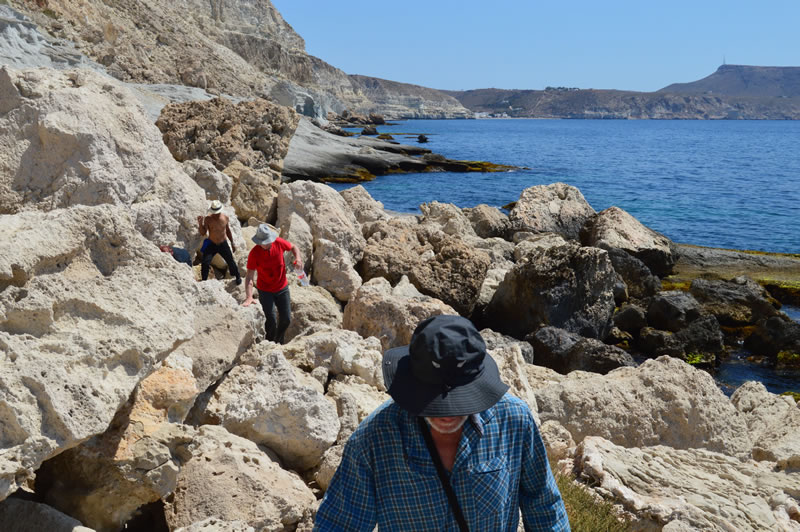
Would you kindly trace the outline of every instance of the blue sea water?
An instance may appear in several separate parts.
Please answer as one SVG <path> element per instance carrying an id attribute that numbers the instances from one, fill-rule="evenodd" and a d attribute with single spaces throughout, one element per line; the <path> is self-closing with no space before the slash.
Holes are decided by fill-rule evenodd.
<path id="1" fill-rule="evenodd" d="M 480 160 L 525 167 L 508 173 L 436 173 L 387 175 L 361 185 L 390 211 L 419 212 L 419 204 L 436 200 L 468 208 L 482 203 L 500 207 L 518 199 L 522 189 L 535 185 L 565 182 L 578 188 L 596 211 L 615 205 L 627 211 L 647 226 L 677 242 L 716 247 L 792 253 L 800 253 L 800 121 L 642 121 L 493 119 L 489 120 L 412 120 L 378 128 L 379 132 L 393 134 L 398 142 L 413 144 L 420 133 L 429 137 L 426 147 L 451 159 Z M 800 370 L 777 371 L 766 365 L 752 364 L 743 352 L 734 354 L 718 368 L 714 377 L 727 394 L 747 380 L 760 380 L 771 392 L 800 391 Z M 792 318 L 800 322 L 800 308 L 784 307 Z M 334 185 L 339 191 L 353 185 Z"/>
<path id="2" fill-rule="evenodd" d="M 488 119 L 484 120 L 412 120 L 377 128 L 403 143 L 415 143 L 417 134 L 424 133 L 430 140 L 425 146 L 452 159 L 483 160 L 527 168 L 505 173 L 437 173 L 384 175 L 362 185 L 389 210 L 417 213 L 419 204 L 434 200 L 469 207 L 482 203 L 500 207 L 518 199 L 521 191 L 530 186 L 563 181 L 578 188 L 596 211 L 615 205 L 629 212 L 644 224 L 677 242 L 706 246 L 779 252 L 800 253 L 800 121 L 669 121 Z M 338 190 L 353 185 L 335 185 Z"/>

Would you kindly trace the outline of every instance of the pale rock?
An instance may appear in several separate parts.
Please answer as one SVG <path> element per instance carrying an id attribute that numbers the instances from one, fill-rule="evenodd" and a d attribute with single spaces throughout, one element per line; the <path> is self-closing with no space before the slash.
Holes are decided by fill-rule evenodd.
<path id="1" fill-rule="evenodd" d="M 162 367 L 140 382 L 133 399 L 117 414 L 106 432 L 64 452 L 44 463 L 38 472 L 37 490 L 49 504 L 77 518 L 99 531 L 112 532 L 122 529 L 140 507 L 165 497 L 175 490 L 178 471 L 182 462 L 180 448 L 192 439 L 192 430 L 188 426 L 170 423 L 183 420 L 197 393 L 195 381 L 191 373 L 183 369 Z"/>
<path id="2" fill-rule="evenodd" d="M 480 204 L 472 208 L 465 208 L 461 210 L 468 218 L 472 226 L 475 233 L 482 238 L 493 238 L 491 237 L 507 238 L 510 227 L 510 222 L 508 216 L 498 209 L 485 204 Z"/>
<path id="3" fill-rule="evenodd" d="M 751 436 L 754 442 L 752 453 L 753 458 L 760 461 L 776 462 L 776 467 L 781 470 L 800 470 L 800 406 L 790 397 L 769 393 L 761 382 L 749 381 L 738 388 L 731 398 L 733 404 L 744 416 Z"/>
<path id="4" fill-rule="evenodd" d="M 536 233 L 556 233 L 570 240 L 577 240 L 583 225 L 595 212 L 578 189 L 563 183 L 533 186 L 523 190 L 518 201 L 510 212 L 509 219 L 514 231 L 526 231 Z"/>
<path id="5" fill-rule="evenodd" d="M 209 517 L 199 522 L 186 526 L 181 527 L 175 530 L 175 532 L 256 532 L 254 528 L 239 520 L 231 521 L 226 521 L 213 517 Z"/>
<path id="6" fill-rule="evenodd" d="M 514 395 L 523 400 L 530 408 L 537 425 L 540 424 L 536 399 L 532 389 L 528 381 L 524 368 L 527 365 L 523 357 L 521 349 L 518 345 L 513 345 L 509 347 L 501 347 L 488 351 L 489 355 L 493 358 L 497 365 L 501 380 L 509 386 L 509 392 Z"/>
<path id="7" fill-rule="evenodd" d="M 428 224 L 436 226 L 445 233 L 449 235 L 468 236 L 477 236 L 467 216 L 454 204 L 433 201 L 429 203 L 423 203 L 419 207 L 423 215 L 421 221 L 422 224 Z"/>
<path id="8" fill-rule="evenodd" d="M 318 331 L 332 328 L 337 329 L 342 327 L 343 314 L 340 304 L 327 290 L 317 286 L 303 286 L 292 284 L 290 291 L 291 303 L 291 321 L 284 338 L 287 342 L 299 336 L 305 336 Z M 263 321 L 263 313 L 258 314 Z"/>
<path id="9" fill-rule="evenodd" d="M 245 219 L 253 217 L 270 221 L 274 221 L 277 216 L 277 203 L 278 189 L 280 185 L 280 176 L 273 171 L 252 169 L 236 159 L 222 171 L 232 179 L 231 201 L 239 219 Z"/>
<path id="10" fill-rule="evenodd" d="M 291 530 L 303 517 L 308 508 L 312 507 L 316 501 L 312 492 L 297 474 L 282 469 L 253 442 L 230 433 L 218 426 L 202 426 L 185 452 L 189 455 L 178 476 L 175 492 L 165 503 L 165 517 L 171 530 L 191 526 L 195 523 L 211 517 L 224 522 L 240 521 L 257 530 Z"/>
<path id="11" fill-rule="evenodd" d="M 327 450 L 324 455 L 320 464 L 314 473 L 314 479 L 323 492 L 327 490 L 333 477 L 341 462 L 344 449 L 344 445 L 335 445 Z"/>
<path id="12" fill-rule="evenodd" d="M 261 343 L 242 357 L 242 364 L 233 368 L 220 383 L 210 398 L 201 418 L 204 423 L 220 424 L 233 433 L 270 448 L 278 454 L 291 469 L 306 470 L 317 465 L 325 451 L 335 443 L 340 428 L 335 406 L 316 389 L 314 378 L 308 377 L 310 382 L 301 381 L 293 367 L 272 343 Z"/>
<path id="13" fill-rule="evenodd" d="M 326 289 L 340 301 L 345 302 L 349 300 L 362 284 L 362 279 L 356 271 L 350 254 L 340 246 L 331 241 L 321 238 L 314 242 L 313 268 L 314 280 L 317 285 Z"/>
<path id="14" fill-rule="evenodd" d="M 362 185 L 358 185 L 351 188 L 340 191 L 339 193 L 346 201 L 359 223 L 363 224 L 365 223 L 389 219 L 390 215 L 385 212 L 383 204 L 381 202 L 374 200 Z"/>
<path id="15" fill-rule="evenodd" d="M 278 230 L 280 237 L 290 242 L 296 246 L 300 252 L 305 267 L 307 268 L 313 264 L 313 246 L 314 238 L 311 227 L 301 216 L 296 213 L 292 213 L 278 220 L 279 226 Z M 286 265 L 290 265 L 294 260 L 290 260 Z M 287 253 L 285 257 L 291 256 Z M 313 278 L 313 271 L 311 275 Z"/>
<path id="16" fill-rule="evenodd" d="M 197 283 L 198 300 L 194 315 L 194 328 L 202 332 L 177 347 L 169 357 L 185 357 L 192 361 L 191 371 L 197 380 L 198 390 L 203 391 L 221 378 L 223 374 L 231 368 L 236 360 L 253 345 L 263 325 L 263 315 L 258 305 L 243 307 L 228 293 L 219 282 Z"/>
<path id="17" fill-rule="evenodd" d="M 540 425 L 540 431 L 547 453 L 549 460 L 555 462 L 569 457 L 571 451 L 576 445 L 569 431 L 556 421 L 549 420 Z"/>
<path id="18" fill-rule="evenodd" d="M 184 161 L 182 165 L 183 169 L 205 192 L 206 200 L 218 200 L 224 204 L 230 204 L 233 187 L 233 181 L 231 177 L 220 171 L 209 161 L 201 159 L 193 159 Z"/>
<path id="19" fill-rule="evenodd" d="M 604 376 L 575 380 L 568 379 L 560 383 L 536 390 L 541 421 L 556 420 L 569 430 L 575 440 L 579 442 L 589 435 L 602 437 L 625 447 L 638 447 L 662 444 L 678 449 L 706 449 L 734 456 L 748 456 L 752 445 L 744 416 L 739 413 L 717 386 L 709 374 L 671 357 L 664 356 L 647 361 L 637 368 L 625 367 L 614 370 Z"/>
<path id="20" fill-rule="evenodd" d="M 354 264 L 361 260 L 366 244 L 360 225 L 348 204 L 333 188 L 323 184 L 306 181 L 300 181 L 281 185 L 278 198 L 278 225 L 283 229 L 284 221 L 293 214 L 300 216 L 309 226 L 314 240 L 325 239 L 335 243 L 348 253 Z"/>
<path id="21" fill-rule="evenodd" d="M 45 211 L 77 205 L 119 204 L 131 210 L 136 228 L 153 243 L 178 242 L 191 251 L 199 244 L 196 216 L 206 209 L 204 192 L 181 168 L 164 146 L 160 134 L 131 93 L 117 81 L 88 70 L 57 71 L 44 68 L 18 71 L 7 68 L 0 69 L 0 94 L 4 95 L 0 125 L 0 213 L 12 213 L 33 209 Z"/>
<path id="22" fill-rule="evenodd" d="M 15 498 L 8 498 L 0 503 L 0 530 L 8 532 L 95 532 L 94 530 L 83 526 L 81 522 L 44 504 Z"/>
<path id="23" fill-rule="evenodd" d="M 620 447 L 600 437 L 589 436 L 577 446 L 575 463 L 580 475 L 594 485 L 594 490 L 622 505 L 654 528 L 662 526 L 673 520 L 679 520 L 684 527 L 676 530 L 749 531 L 773 530 L 786 532 L 800 530 L 797 522 L 787 522 L 778 516 L 786 514 L 785 505 L 773 503 L 775 493 L 798 496 L 797 487 L 800 483 L 800 472 L 789 473 L 774 471 L 770 464 L 740 459 L 703 449 L 682 450 L 660 445 L 641 448 Z"/>
<path id="24" fill-rule="evenodd" d="M 510 268 L 491 268 L 487 270 L 486 275 L 482 284 L 480 290 L 476 303 L 476 308 L 482 308 L 488 305 L 491 301 L 495 293 L 508 272 Z"/>
<path id="25" fill-rule="evenodd" d="M 329 383 L 326 395 L 336 402 L 338 410 L 343 413 L 349 410 L 351 406 L 355 406 L 356 424 L 360 423 L 377 408 L 391 397 L 382 389 L 377 389 L 360 377 L 352 375 L 339 375 Z M 349 435 L 345 439 L 340 432 L 339 442 L 345 441 Z"/>
<path id="26" fill-rule="evenodd" d="M 608 250 L 614 248 L 623 250 L 642 261 L 655 274 L 662 277 L 670 273 L 677 259 L 677 255 L 673 251 L 673 244 L 668 238 L 646 227 L 627 212 L 617 207 L 611 207 L 598 213 L 588 229 L 584 244 Z"/>
<path id="27" fill-rule="evenodd" d="M 516 244 L 513 252 L 515 262 L 522 262 L 533 250 L 545 249 L 558 246 L 565 245 L 566 241 L 562 236 L 555 233 L 543 233 L 539 234 L 533 234 L 523 239 Z"/>
<path id="28" fill-rule="evenodd" d="M 360 377 L 371 386 L 380 390 L 385 390 L 381 366 L 383 357 L 380 341 L 373 337 L 362 338 L 359 334 L 353 331 L 340 329 L 329 329 L 298 338 L 279 348 L 290 363 L 308 372 L 321 367 L 326 368 L 332 375 L 354 375 Z"/>
<path id="29" fill-rule="evenodd" d="M 189 271 L 136 232 L 128 212 L 123 207 L 99 206 L 39 213 L 29 212 L 0 217 L 0 344 L 1 348 L 0 429 L 0 499 L 27 482 L 42 461 L 106 429 L 117 410 L 126 402 L 138 382 L 152 372 L 175 348 L 195 335 L 194 318 L 201 292 Z"/>
<path id="30" fill-rule="evenodd" d="M 527 364 L 532 362 L 534 355 L 534 350 L 532 345 L 526 341 L 521 341 L 509 336 L 504 335 L 487 328 L 479 330 L 489 352 L 499 349 L 506 351 L 514 347 L 518 348 L 522 352 L 522 357 Z"/>
<path id="31" fill-rule="evenodd" d="M 373 336 L 379 339 L 383 350 L 393 347 L 409 344 L 413 331 L 420 322 L 429 317 L 444 314 L 458 314 L 455 310 L 441 301 L 421 294 L 403 277 L 394 289 L 386 279 L 378 277 L 363 284 L 347 304 L 344 311 L 343 327 L 356 332 L 365 338 Z"/>

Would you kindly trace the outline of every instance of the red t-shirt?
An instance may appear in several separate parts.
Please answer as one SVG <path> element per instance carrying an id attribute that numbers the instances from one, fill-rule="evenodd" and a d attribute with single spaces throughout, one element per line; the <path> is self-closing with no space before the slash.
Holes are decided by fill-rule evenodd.
<path id="1" fill-rule="evenodd" d="M 275 293 L 281 290 L 288 284 L 286 276 L 286 268 L 284 258 L 284 252 L 292 249 L 292 244 L 282 238 L 278 237 L 272 244 L 269 250 L 264 249 L 258 245 L 254 246 L 249 253 L 247 263 L 247 270 L 257 270 L 256 288 L 260 291 L 263 291 Z"/>

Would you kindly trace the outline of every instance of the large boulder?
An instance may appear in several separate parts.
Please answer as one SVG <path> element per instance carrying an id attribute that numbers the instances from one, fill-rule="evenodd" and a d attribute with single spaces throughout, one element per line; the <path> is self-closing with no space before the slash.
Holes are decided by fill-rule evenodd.
<path id="1" fill-rule="evenodd" d="M 456 235 L 464 237 L 469 236 L 477 236 L 474 231 L 470 222 L 462 210 L 453 204 L 434 201 L 421 204 L 419 208 L 422 213 L 421 223 L 424 224 L 434 225 L 448 235 Z"/>
<path id="2" fill-rule="evenodd" d="M 455 310 L 441 301 L 421 294 L 404 276 L 394 288 L 385 278 L 377 277 L 363 284 L 347 304 L 344 311 L 343 327 L 356 332 L 365 338 L 373 336 L 379 339 L 383 350 L 393 347 L 409 344 L 413 331 L 420 322 L 429 317 L 444 314 L 458 314 Z"/>
<path id="3" fill-rule="evenodd" d="M 340 301 L 345 302 L 349 300 L 362 284 L 362 279 L 354 268 L 353 259 L 342 247 L 324 238 L 318 238 L 314 245 L 313 262 L 314 282 L 327 290 Z"/>
<path id="4" fill-rule="evenodd" d="M 187 370 L 163 367 L 141 382 L 130 402 L 119 411 L 106 432 L 62 453 L 45 463 L 37 473 L 37 491 L 49 504 L 70 515 L 78 517 L 82 522 L 101 532 L 122 530 L 140 507 L 168 496 L 175 490 L 178 472 L 182 462 L 181 447 L 192 439 L 192 431 L 185 425 L 174 424 L 169 421 L 181 421 L 197 393 L 193 377 Z"/>
<path id="5" fill-rule="evenodd" d="M 185 449 L 185 461 L 178 475 L 175 493 L 165 501 L 164 512 L 170 530 L 191 526 L 195 523 L 211 517 L 228 522 L 240 521 L 258 530 L 292 530 L 313 507 L 316 501 L 313 493 L 296 473 L 284 470 L 253 442 L 235 435 L 218 426 L 202 426 Z"/>
<path id="6" fill-rule="evenodd" d="M 237 161 L 254 170 L 271 171 L 279 175 L 282 169 L 282 161 L 288 151 L 290 141 L 296 129 L 299 118 L 294 110 L 260 98 L 236 103 L 224 98 L 216 98 L 212 100 L 169 104 L 163 108 L 156 125 L 163 135 L 163 140 L 175 159 L 182 162 L 193 159 L 204 159 L 212 162 L 219 171 Z"/>
<path id="7" fill-rule="evenodd" d="M 490 259 L 486 253 L 476 249 L 457 236 L 448 235 L 433 224 L 423 225 L 410 225 L 407 221 L 394 219 L 388 222 L 376 222 L 372 226 L 361 266 L 364 281 L 383 276 L 394 284 L 403 276 L 407 276 L 420 292 L 441 300 L 455 308 L 461 315 L 469 315 L 475 306 L 485 277 L 490 265 Z"/>
<path id="8" fill-rule="evenodd" d="M 0 368 L 0 417 L 4 420 L 0 427 L 0 499 L 30 480 L 41 461 L 106 430 L 116 411 L 127 401 L 138 382 L 151 373 L 178 345 L 203 332 L 195 329 L 195 315 L 205 297 L 189 270 L 143 238 L 122 206 L 77 207 L 43 213 L 28 212 L 0 217 L 0 343 L 6 361 Z"/>
<path id="9" fill-rule="evenodd" d="M 604 338 L 611 327 L 611 320 L 615 306 L 612 290 L 617 277 L 606 252 L 597 248 L 583 247 L 571 243 L 565 245 L 532 251 L 523 262 L 517 264 L 507 274 L 495 293 L 486 311 L 486 315 L 492 329 L 520 338 L 544 326 L 556 326 L 587 337 Z"/>
<path id="10" fill-rule="evenodd" d="M 336 440 L 339 429 L 339 422 L 335 407 L 322 394 L 318 388 L 299 376 L 295 369 L 280 352 L 280 347 L 270 343 L 263 343 L 244 354 L 240 364 L 229 372 L 214 391 L 201 415 L 201 420 L 207 424 L 220 424 L 233 433 L 270 448 L 284 460 L 288 467 L 300 470 L 310 469 L 318 464 L 323 454 Z"/>
<path id="11" fill-rule="evenodd" d="M 636 366 L 631 356 L 625 351 L 615 346 L 607 345 L 596 339 L 586 338 L 555 327 L 544 327 L 533 334 L 530 338 L 534 348 L 536 365 L 548 367 L 563 374 L 569 373 L 576 370 L 587 371 L 603 374 L 622 366 Z"/>
<path id="12" fill-rule="evenodd" d="M 463 211 L 471 224 L 474 231 L 480 238 L 493 238 L 491 237 L 507 238 L 511 225 L 511 223 L 508 216 L 498 209 L 485 204 L 480 204 L 472 208 L 464 208 Z"/>
<path id="13" fill-rule="evenodd" d="M 586 227 L 582 239 L 584 244 L 609 250 L 615 248 L 623 250 L 642 261 L 653 273 L 661 277 L 668 275 L 671 271 L 677 259 L 677 254 L 674 244 L 666 237 L 646 227 L 627 212 L 617 207 L 610 207 L 596 215 Z"/>
<path id="14" fill-rule="evenodd" d="M 773 470 L 771 464 L 744 460 L 704 449 L 677 449 L 662 445 L 633 448 L 617 445 L 600 437 L 588 437 L 577 447 L 575 463 L 578 474 L 592 485 L 594 490 L 620 504 L 639 519 L 637 529 L 682 531 L 697 530 L 730 531 L 756 531 L 769 530 L 790 532 L 798 530 L 797 487 L 800 483 L 800 472 L 787 473 Z"/>
<path id="15" fill-rule="evenodd" d="M 350 207 L 360 224 L 370 222 L 389 219 L 390 215 L 385 212 L 383 204 L 381 202 L 374 200 L 362 185 L 358 185 L 351 188 L 343 190 L 339 192 Z"/>
<path id="16" fill-rule="evenodd" d="M 37 532 L 41 531 L 54 532 L 94 532 L 93 530 L 82 525 L 80 521 L 62 513 L 49 506 L 41 503 L 15 498 L 8 498 L 0 503 L 0 530 L 7 532 Z"/>
<path id="17" fill-rule="evenodd" d="M 678 290 L 661 292 L 651 299 L 647 312 L 648 323 L 653 327 L 662 330 L 676 332 L 684 328 L 693 321 L 701 317 L 703 309 L 694 297 L 689 293 Z"/>
<path id="18" fill-rule="evenodd" d="M 661 282 L 650 270 L 643 262 L 627 252 L 616 248 L 608 249 L 609 257 L 615 270 L 620 276 L 625 283 L 629 297 L 639 299 L 643 299 L 655 295 L 661 288 Z"/>
<path id="19" fill-rule="evenodd" d="M 218 200 L 224 204 L 230 204 L 233 186 L 233 182 L 232 178 L 219 170 L 209 161 L 201 159 L 192 159 L 183 162 L 183 170 L 205 191 L 206 199 L 211 200 Z"/>
<path id="20" fill-rule="evenodd" d="M 723 326 L 738 327 L 754 324 L 761 320 L 775 316 L 779 314 L 780 303 L 774 300 L 766 290 L 753 280 L 743 276 L 728 280 L 716 280 L 696 279 L 691 282 L 690 291 L 706 312 L 712 313 Z"/>
<path id="21" fill-rule="evenodd" d="M 564 183 L 555 183 L 550 185 L 539 185 L 524 189 L 509 215 L 509 220 L 514 231 L 527 231 L 535 233 L 543 233 L 548 232 L 557 233 L 567 239 L 572 240 L 578 240 L 584 223 L 596 213 L 588 203 L 578 189 Z"/>
<path id="22" fill-rule="evenodd" d="M 236 217 L 243 220 L 253 217 L 274 223 L 277 215 L 277 199 L 280 183 L 280 174 L 271 170 L 257 169 L 250 168 L 240 161 L 235 160 L 223 170 L 224 175 L 228 176 L 232 182 L 231 201 L 236 213 Z"/>
<path id="23" fill-rule="evenodd" d="M 343 313 L 339 302 L 326 290 L 320 287 L 312 286 L 302 286 L 298 285 L 291 286 L 291 322 L 285 334 L 286 341 L 290 341 L 296 337 L 311 334 L 316 331 L 342 327 Z"/>
<path id="24" fill-rule="evenodd" d="M 537 399 L 541 421 L 556 420 L 569 430 L 577 443 L 587 436 L 599 436 L 625 447 L 640 447 L 654 445 L 664 445 L 679 449 L 701 448 L 734 456 L 747 456 L 752 446 L 745 419 L 718 388 L 709 374 L 671 357 L 662 357 L 646 362 L 637 368 L 620 368 L 605 375 L 583 380 L 569 380 L 537 390 Z"/>
<path id="25" fill-rule="evenodd" d="M 777 357 L 780 362 L 781 353 L 789 359 L 793 358 L 797 359 L 800 354 L 800 323 L 792 320 L 785 313 L 779 313 L 778 315 L 758 322 L 753 332 L 745 340 L 744 344 L 745 348 L 756 354 Z"/>
<path id="26" fill-rule="evenodd" d="M 737 389 L 731 398 L 733 404 L 745 417 L 751 435 L 754 441 L 752 453 L 753 458 L 760 461 L 775 462 L 777 469 L 800 471 L 800 406 L 790 397 L 769 393 L 761 382 L 749 381 Z"/>
<path id="27" fill-rule="evenodd" d="M 0 201 L 0 215 L 33 209 L 44 211 L 78 205 L 119 205 L 129 208 L 136 228 L 151 241 L 157 243 L 175 242 L 191 251 L 199 244 L 196 216 L 207 211 L 205 193 L 181 168 L 171 156 L 161 140 L 161 136 L 131 93 L 118 82 L 89 70 L 59 71 L 44 69 L 16 71 L 6 67 L 0 70 Z"/>

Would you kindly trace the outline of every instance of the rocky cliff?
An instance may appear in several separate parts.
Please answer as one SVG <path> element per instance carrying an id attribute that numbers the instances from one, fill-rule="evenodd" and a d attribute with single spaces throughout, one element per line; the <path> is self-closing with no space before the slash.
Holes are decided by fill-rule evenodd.
<path id="1" fill-rule="evenodd" d="M 551 87 L 544 90 L 518 90 L 484 89 L 465 91 L 446 91 L 472 111 L 514 117 L 542 118 L 631 119 L 800 119 L 800 69 L 771 67 L 744 67 L 724 65 L 712 75 L 697 82 L 671 85 L 657 92 L 642 92 Z"/>
<path id="2" fill-rule="evenodd" d="M 455 100 L 434 90 L 398 84 L 401 89 L 396 96 L 379 92 L 372 98 L 361 81 L 353 80 L 340 70 L 305 52 L 305 43 L 268 0 L 187 0 L 183 2 L 169 2 L 124 0 L 111 3 L 98 0 L 10 0 L 7 4 L 29 17 L 49 37 L 73 43 L 77 50 L 105 67 L 110 74 L 123 81 L 152 84 L 180 84 L 238 97 L 264 97 L 295 108 L 307 115 L 324 118 L 329 111 L 340 112 L 347 109 L 359 112 L 378 112 L 390 117 L 460 117 L 470 114 Z"/>

